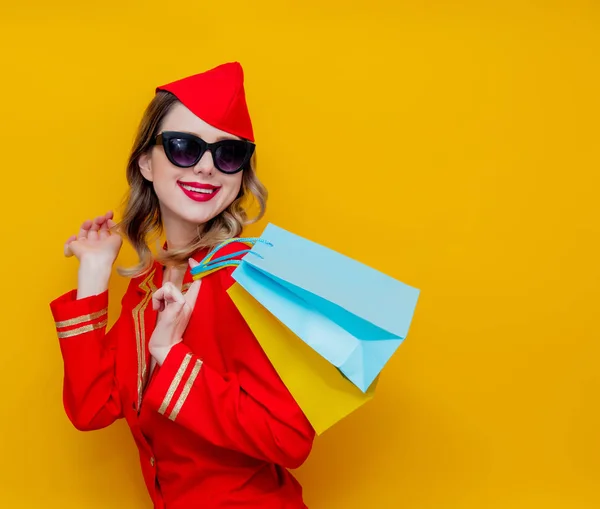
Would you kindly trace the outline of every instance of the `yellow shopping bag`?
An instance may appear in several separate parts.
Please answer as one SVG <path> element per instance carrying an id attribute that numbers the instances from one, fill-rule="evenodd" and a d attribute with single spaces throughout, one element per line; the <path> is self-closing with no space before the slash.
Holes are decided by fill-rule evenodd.
<path id="1" fill-rule="evenodd" d="M 371 384 L 367 391 L 363 392 L 351 382 L 333 365 L 293 333 L 236 282 L 228 291 L 231 298 L 248 324 L 284 383 L 312 425 L 317 434 L 321 434 L 337 422 L 360 407 L 374 396 L 378 378 Z"/>

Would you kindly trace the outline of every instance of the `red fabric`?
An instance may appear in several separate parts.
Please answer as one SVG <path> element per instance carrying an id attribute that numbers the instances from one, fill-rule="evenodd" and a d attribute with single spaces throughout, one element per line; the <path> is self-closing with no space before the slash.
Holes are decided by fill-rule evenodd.
<path id="1" fill-rule="evenodd" d="M 251 141 L 255 141 L 252 124 L 247 105 L 244 87 L 244 75 L 242 67 L 238 62 L 230 62 L 201 73 L 193 75 L 159 87 L 155 90 L 163 90 L 171 92 L 190 110 L 197 116 L 212 126 L 229 133 Z"/>
<path id="2" fill-rule="evenodd" d="M 296 468 L 306 460 L 312 447 L 314 431 L 275 371 L 225 290 L 234 282 L 229 268 L 204 277 L 196 305 L 182 343 L 173 348 L 162 365 L 149 376 L 150 358 L 147 345 L 156 320 L 150 299 L 152 292 L 162 285 L 162 267 L 156 263 L 149 274 L 132 280 L 122 302 L 122 311 L 114 326 L 106 333 L 106 315 L 108 292 L 76 301 L 76 291 L 69 292 L 51 303 L 64 363 L 64 405 L 70 421 L 80 430 L 102 429 L 121 417 L 126 419 L 138 447 L 144 478 L 155 508 L 186 509 L 197 507 L 220 509 L 239 507 L 250 509 L 305 509 L 300 486 L 287 468 Z M 239 244 L 230 244 L 223 249 L 225 254 L 243 249 Z M 193 282 L 188 270 L 183 287 Z M 140 407 L 138 387 L 143 389 Z"/>

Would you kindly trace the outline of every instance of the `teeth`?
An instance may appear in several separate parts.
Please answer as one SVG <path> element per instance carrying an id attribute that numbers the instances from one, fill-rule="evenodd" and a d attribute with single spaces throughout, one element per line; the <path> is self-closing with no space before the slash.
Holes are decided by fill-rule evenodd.
<path id="1" fill-rule="evenodd" d="M 190 186 L 184 185 L 182 184 L 181 186 L 185 189 L 193 192 L 207 194 L 211 194 L 216 190 L 212 189 L 213 190 L 206 189 L 202 189 Z"/>

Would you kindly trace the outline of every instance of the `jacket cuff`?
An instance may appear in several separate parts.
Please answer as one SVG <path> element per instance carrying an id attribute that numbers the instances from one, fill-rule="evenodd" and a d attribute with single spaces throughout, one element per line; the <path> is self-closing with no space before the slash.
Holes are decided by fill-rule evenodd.
<path id="1" fill-rule="evenodd" d="M 172 347 L 161 366 L 157 367 L 144 397 L 144 403 L 171 420 L 175 421 L 182 407 L 185 402 L 202 366 L 202 360 L 193 354 L 187 345 L 179 343 Z"/>
<path id="2" fill-rule="evenodd" d="M 51 311 L 53 315 L 58 336 L 61 339 L 72 337 L 107 326 L 108 301 L 108 289 L 100 294 L 81 299 L 77 299 L 77 290 L 71 290 L 54 300 L 50 304 Z"/>

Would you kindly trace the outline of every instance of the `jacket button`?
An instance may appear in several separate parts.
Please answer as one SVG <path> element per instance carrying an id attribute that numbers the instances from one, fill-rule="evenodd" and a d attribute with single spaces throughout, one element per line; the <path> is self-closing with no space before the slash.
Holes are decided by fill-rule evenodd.
<path id="1" fill-rule="evenodd" d="M 150 465 L 153 467 L 155 463 L 155 461 L 154 457 L 151 457 L 150 460 Z"/>

